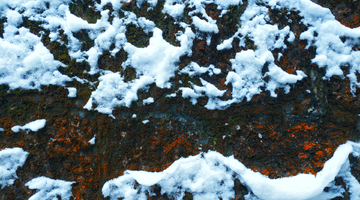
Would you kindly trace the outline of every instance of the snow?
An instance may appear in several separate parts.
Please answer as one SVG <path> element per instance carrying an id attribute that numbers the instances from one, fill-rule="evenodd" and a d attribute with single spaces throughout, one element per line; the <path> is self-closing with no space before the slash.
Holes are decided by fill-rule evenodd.
<path id="1" fill-rule="evenodd" d="M 297 10 L 303 18 L 302 22 L 309 28 L 300 35 L 300 39 L 309 41 L 307 47 L 316 46 L 316 55 L 311 61 L 321 67 L 326 68 L 326 73 L 323 78 L 328 80 L 332 76 L 349 77 L 351 90 L 354 95 L 360 84 L 355 75 L 360 71 L 360 53 L 351 48 L 359 43 L 360 28 L 350 29 L 340 24 L 328 9 L 320 6 L 308 0 L 262 0 L 263 4 L 258 4 L 253 0 L 249 1 L 240 21 L 239 27 L 235 34 L 216 45 L 219 52 L 231 48 L 235 38 L 240 39 L 239 46 L 244 47 L 249 39 L 254 43 L 255 48 L 238 52 L 234 59 L 230 59 L 231 71 L 222 71 L 211 64 L 207 66 L 200 66 L 192 60 L 188 66 L 180 70 L 178 64 L 182 56 L 191 56 L 194 38 L 205 39 L 209 46 L 212 36 L 220 31 L 217 22 L 206 13 L 205 6 L 214 2 L 221 13 L 226 13 L 229 6 L 242 4 L 242 0 L 211 0 L 207 1 L 197 0 L 165 0 L 162 12 L 174 17 L 177 24 L 185 29 L 175 35 L 181 46 L 173 46 L 162 37 L 163 32 L 150 20 L 143 17 L 137 17 L 133 12 L 125 11 L 123 17 L 102 8 L 110 3 L 115 11 L 121 10 L 121 4 L 129 0 L 102 0 L 94 5 L 102 16 L 93 24 L 71 13 L 69 9 L 70 0 L 51 1 L 48 8 L 44 5 L 45 0 L 17 1 L 7 1 L 1 5 L 0 14 L 8 20 L 4 25 L 4 36 L 0 40 L 0 79 L 0 84 L 9 84 L 10 90 L 18 88 L 40 90 L 42 85 L 59 85 L 65 87 L 65 83 L 79 78 L 61 74 L 58 69 L 67 66 L 54 58 L 48 49 L 41 43 L 41 37 L 30 33 L 29 29 L 20 27 L 24 16 L 41 23 L 42 27 L 49 31 L 51 40 L 64 44 L 60 39 L 60 30 L 68 39 L 68 49 L 70 57 L 80 62 L 85 61 L 89 63 L 91 69 L 83 73 L 99 74 L 98 85 L 91 95 L 84 109 L 97 111 L 113 117 L 112 112 L 118 106 L 130 107 L 132 103 L 139 100 L 137 94 L 139 90 L 147 91 L 150 84 L 155 83 L 158 88 L 171 88 L 175 86 L 169 82 L 177 73 L 197 78 L 207 72 L 211 76 L 223 73 L 226 77 L 225 85 L 232 85 L 231 98 L 224 101 L 221 93 L 214 94 L 215 86 L 213 80 L 207 80 L 206 86 L 183 86 L 188 83 L 179 83 L 183 98 L 189 98 L 194 105 L 200 96 L 210 97 L 205 107 L 209 109 L 225 109 L 232 104 L 251 100 L 253 96 L 261 93 L 265 90 L 270 91 L 272 97 L 277 97 L 276 90 L 282 87 L 287 94 L 293 85 L 307 76 L 304 72 L 298 71 L 294 74 L 288 74 L 275 64 L 275 59 L 279 59 L 287 47 L 285 42 L 293 43 L 295 36 L 288 25 L 280 29 L 277 24 L 271 24 L 267 6 L 279 9 Z M 98 60 L 103 51 L 109 51 L 114 57 L 122 48 L 128 55 L 126 62 L 122 63 L 122 68 L 131 67 L 136 71 L 136 79 L 126 83 L 119 72 L 113 72 L 101 69 L 97 66 Z M 143 28 L 145 33 L 152 33 L 148 47 L 137 47 L 127 41 L 125 33 L 128 23 Z M 81 51 L 81 43 L 73 34 L 84 29 L 95 44 L 87 51 Z M 188 14 L 191 20 L 188 24 L 182 21 L 182 14 L 187 7 L 191 10 Z M 158 0 L 144 0 L 136 2 L 139 7 L 145 2 L 150 3 L 150 9 L 158 4 Z M 68 88 L 70 98 L 76 97 L 76 88 Z M 339 66 L 349 66 L 349 74 L 345 74 Z M 272 51 L 279 51 L 278 57 L 274 59 Z M 268 71 L 262 74 L 265 65 L 269 66 Z M 82 78 L 81 82 L 96 84 Z M 201 89 L 206 94 L 198 94 Z M 116 47 L 110 50 L 112 43 Z M 167 97 L 176 97 L 174 93 Z M 347 39 L 342 42 L 341 37 Z M 111 14 L 113 19 L 109 21 Z"/>
<path id="2" fill-rule="evenodd" d="M 207 72 L 208 72 L 209 76 L 212 76 L 214 74 L 220 74 L 221 72 L 221 70 L 217 68 L 216 69 L 214 65 L 210 65 L 207 67 L 202 67 L 197 64 L 198 63 L 192 62 L 191 63 L 181 70 L 180 71 L 179 73 L 182 74 L 187 74 L 191 77 L 195 77 L 194 76 L 203 74 Z"/>
<path id="3" fill-rule="evenodd" d="M 72 195 L 73 197 L 72 191 L 71 193 L 72 186 L 70 186 L 76 182 L 72 181 L 73 182 L 61 180 L 48 178 L 48 177 L 41 176 L 33 179 L 26 183 L 25 186 L 29 187 L 31 189 L 36 189 L 36 193 L 29 198 L 29 200 L 34 200 L 53 199 L 57 199 L 57 196 L 59 196 L 64 200 L 69 200 Z"/>
<path id="4" fill-rule="evenodd" d="M 46 121 L 46 119 L 38 119 L 40 120 L 36 120 L 28 123 L 23 126 L 21 126 L 17 125 L 12 127 L 11 130 L 14 132 L 19 132 L 21 130 L 30 130 L 34 132 L 36 132 L 41 129 L 45 127 Z"/>
<path id="5" fill-rule="evenodd" d="M 17 178 L 16 172 L 18 168 L 23 166 L 27 158 L 28 154 L 29 153 L 25 151 L 21 148 L 17 147 L 13 148 L 6 148 L 2 150 L 0 150 L 0 181 L 1 189 L 2 189 L 7 186 L 12 185 Z"/>
<path id="6" fill-rule="evenodd" d="M 358 38 L 360 37 L 360 28 L 349 28 L 343 25 L 335 19 L 330 10 L 314 3 L 310 1 L 300 1 L 270 0 L 269 5 L 273 6 L 277 5 L 291 9 L 300 10 L 300 15 L 304 18 L 302 22 L 310 28 L 301 34 L 299 38 L 308 41 L 307 49 L 311 46 L 316 47 L 316 55 L 312 62 L 317 64 L 320 67 L 326 67 L 326 72 L 324 79 L 328 79 L 333 76 L 337 75 L 344 78 L 344 73 L 339 67 L 348 65 L 350 74 L 346 75 L 350 78 L 351 93 L 355 94 L 356 88 L 360 86 L 359 82 L 354 77 L 356 72 L 360 70 L 359 66 L 360 60 L 358 51 L 351 49 L 354 45 L 359 44 Z M 344 42 L 339 38 L 344 37 L 347 39 Z"/>
<path id="7" fill-rule="evenodd" d="M 2 52 L 0 56 L 0 84 L 5 84 L 9 85 L 10 89 L 22 88 L 25 89 L 40 89 L 40 85 L 47 85 L 51 84 L 64 86 L 64 82 L 72 80 L 70 78 L 60 73 L 57 69 L 60 67 L 64 67 L 65 65 L 58 61 L 54 60 L 53 56 L 50 52 L 41 42 L 39 37 L 33 34 L 26 28 L 17 28 L 9 23 L 4 29 L 4 38 L 0 38 L 0 51 Z"/>
<path id="8" fill-rule="evenodd" d="M 297 69 L 296 74 L 289 74 L 275 64 L 275 59 L 279 60 L 287 48 L 287 42 L 293 43 L 296 37 L 288 25 L 281 28 L 270 21 L 268 7 L 298 11 L 307 29 L 300 34 L 300 39 L 308 41 L 306 48 L 315 47 L 316 55 L 311 61 L 326 72 L 323 79 L 328 80 L 334 76 L 349 77 L 351 91 L 354 96 L 360 83 L 356 75 L 360 70 L 360 52 L 352 48 L 359 44 L 360 28 L 347 28 L 337 21 L 329 9 L 321 7 L 309 0 L 248 0 L 246 9 L 241 17 L 236 32 L 217 45 L 218 53 L 233 48 L 233 44 L 248 49 L 236 53 L 235 57 L 229 60 L 230 70 L 219 69 L 217 63 L 201 66 L 192 60 L 183 68 L 179 68 L 180 57 L 186 56 L 191 57 L 194 38 L 205 39 L 209 46 L 212 36 L 218 33 L 220 28 L 216 20 L 207 14 L 205 8 L 207 4 L 215 3 L 222 16 L 226 13 L 229 6 L 242 4 L 242 0 L 165 0 L 162 12 L 173 17 L 182 30 L 176 33 L 176 40 L 180 42 L 180 46 L 174 46 L 164 39 L 162 30 L 152 21 L 129 11 L 123 11 L 124 17 L 118 14 L 122 4 L 130 0 L 102 0 L 95 3 L 95 9 L 101 13 L 101 18 L 94 23 L 90 23 L 70 12 L 69 5 L 73 0 L 58 0 L 54 1 L 42 0 L 0 0 L 0 16 L 6 19 L 3 35 L 0 39 L 0 84 L 8 85 L 10 89 L 34 89 L 41 90 L 41 86 L 56 85 L 66 88 L 69 92 L 68 97 L 75 98 L 78 89 L 74 87 L 66 87 L 66 83 L 74 80 L 96 86 L 83 109 L 95 110 L 115 118 L 112 113 L 115 108 L 120 106 L 129 107 L 134 103 L 146 105 L 154 102 L 154 98 L 139 99 L 138 95 L 139 89 L 147 93 L 151 83 L 162 89 L 173 90 L 165 97 L 174 98 L 188 98 L 192 104 L 197 104 L 198 97 L 207 97 L 208 101 L 205 106 L 208 110 L 223 109 L 245 100 L 250 101 L 254 96 L 268 90 L 273 98 L 277 97 L 276 91 L 281 88 L 288 94 L 292 86 L 309 75 Z M 195 199 L 228 199 L 234 197 L 233 182 L 236 177 L 258 197 L 248 194 L 247 198 L 281 199 L 330 198 L 341 195 L 342 190 L 334 184 L 334 177 L 342 176 L 351 192 L 351 199 L 359 199 L 360 183 L 350 174 L 348 157 L 349 153 L 358 154 L 359 144 L 349 142 L 340 146 L 332 158 L 326 162 L 323 170 L 315 176 L 306 174 L 285 178 L 271 179 L 248 169 L 240 162 L 231 157 L 225 157 L 215 152 L 211 152 L 178 160 L 164 172 L 154 173 L 135 171 L 128 171 L 122 176 L 107 182 L 103 188 L 103 194 L 112 198 L 145 199 L 145 191 L 150 193 L 149 186 L 156 184 L 160 185 L 163 192 L 178 198 L 182 197 L 185 191 L 192 192 Z M 40 23 L 42 28 L 47 29 L 51 41 L 65 44 L 60 38 L 60 31 L 69 39 L 66 47 L 71 58 L 79 62 L 86 61 L 90 66 L 90 70 L 83 72 L 92 75 L 96 74 L 100 76 L 95 82 L 66 75 L 60 73 L 59 69 L 67 67 L 64 63 L 56 60 L 50 51 L 42 42 L 43 32 L 36 36 L 28 28 L 22 27 L 23 18 Z M 38 190 L 32 199 L 53 198 L 56 193 L 67 199 L 71 196 L 71 182 L 39 177 L 27 183 L 29 188 Z M 16 178 L 16 169 L 24 164 L 27 153 L 16 148 L 0 151 L 0 157 L 8 152 L 6 159 L 0 159 L 1 164 L 14 166 L 1 171 L 2 187 L 12 184 Z M 104 51 L 109 51 L 114 57 L 122 49 L 129 55 L 118 72 L 99 69 L 98 60 Z M 125 33 L 129 23 L 142 28 L 145 33 L 152 34 L 147 47 L 136 47 L 127 40 Z M 25 130 L 37 131 L 45 126 L 46 120 L 40 119 L 21 126 L 15 126 L 10 129 L 14 132 Z M 95 45 L 86 51 L 81 51 L 81 42 L 73 35 L 81 30 L 85 30 Z M 229 99 L 224 100 L 225 90 L 218 87 L 217 74 L 226 77 L 225 84 L 231 88 Z M 197 80 L 199 82 L 181 81 L 177 90 L 171 80 L 177 73 Z M 126 81 L 120 72 L 128 67 L 134 68 L 136 76 L 134 80 Z M 158 0 L 138 0 L 136 5 L 140 7 L 146 2 L 150 3 L 150 10 L 158 4 Z M 182 21 L 185 9 L 190 10 L 187 23 Z M 104 10 L 104 5 L 111 5 L 115 12 Z M 322 191 L 327 185 L 332 189 L 327 193 Z M 249 49 L 247 45 L 249 40 L 255 44 Z M 142 187 L 133 188 L 136 180 Z M 279 52 L 277 57 L 273 57 L 273 51 Z M 240 39 L 238 44 L 233 43 L 235 38 Z M 235 125 L 235 130 L 240 130 L 240 125 Z M 347 68 L 347 75 L 340 66 Z M 95 136 L 88 143 L 95 143 Z M 145 124 L 150 121 L 144 119 L 141 123 Z M 109 49 L 113 44 L 115 49 Z M 136 113 L 131 117 L 136 119 Z M 303 92 L 310 93 L 310 89 Z"/>
<path id="9" fill-rule="evenodd" d="M 67 88 L 69 93 L 68 96 L 68 97 L 73 98 L 77 97 L 76 96 L 77 89 L 73 87 L 69 87 Z"/>
<path id="10" fill-rule="evenodd" d="M 219 31 L 218 26 L 217 28 L 216 22 L 215 20 L 210 22 L 203 20 L 196 16 L 195 16 L 191 19 L 193 19 L 193 23 L 195 27 L 199 30 L 203 32 L 214 33 L 218 33 Z"/>
<path id="11" fill-rule="evenodd" d="M 158 28 L 153 28 L 153 37 L 150 38 L 149 42 L 149 46 L 145 48 L 139 48 L 129 43 L 125 43 L 124 50 L 129 54 L 128 59 L 123 65 L 125 66 L 129 65 L 133 67 L 137 71 L 137 75 L 145 74 L 143 76 L 148 76 L 153 78 L 157 86 L 161 88 L 169 88 L 170 84 L 167 82 L 176 74 L 174 74 L 177 68 L 175 63 L 178 62 L 181 56 L 191 53 L 190 46 L 193 38 L 193 34 L 190 28 L 186 28 L 185 33 L 178 37 L 181 45 L 182 46 L 178 47 L 173 46 L 164 40 L 162 36 L 162 31 Z"/>
<path id="12" fill-rule="evenodd" d="M 89 141 L 90 144 L 93 145 L 95 144 L 96 137 L 95 139 L 96 134 L 95 136 L 94 134 L 94 137 L 90 140 Z"/>
<path id="13" fill-rule="evenodd" d="M 143 100 L 143 105 L 154 103 L 154 98 L 150 97 L 148 98 Z"/>
<path id="14" fill-rule="evenodd" d="M 180 18 L 183 14 L 183 13 L 185 6 L 184 4 L 174 4 L 176 5 L 165 4 L 164 7 L 165 8 L 161 11 L 164 13 L 166 13 L 173 17 L 175 19 L 176 19 Z"/>
<path id="15" fill-rule="evenodd" d="M 180 158 L 164 171 L 158 172 L 132 171 L 128 170 L 120 177 L 107 181 L 102 188 L 103 196 L 112 199 L 122 198 L 129 199 L 146 199 L 146 193 L 152 194 L 150 190 L 150 186 L 157 185 L 161 187 L 161 194 L 167 194 L 170 198 L 181 199 L 187 191 L 192 194 L 194 199 L 230 199 L 235 197 L 234 186 L 234 180 L 238 179 L 260 199 L 278 200 L 287 199 L 328 199 L 341 196 L 344 191 L 334 184 L 335 177 L 343 177 L 348 186 L 353 193 L 351 193 L 353 199 L 360 198 L 359 193 L 360 184 L 350 172 L 350 167 L 348 157 L 350 153 L 356 156 L 360 154 L 360 143 L 348 142 L 339 146 L 332 158 L 325 163 L 323 169 L 315 176 L 311 174 L 299 174 L 295 176 L 273 179 L 267 177 L 246 167 L 232 156 L 226 157 L 217 152 L 211 151 L 194 156 L 190 156 L 186 158 Z M 332 188 L 327 192 L 323 191 L 326 186 Z M 135 190 L 134 186 L 136 181 L 139 185 Z"/>

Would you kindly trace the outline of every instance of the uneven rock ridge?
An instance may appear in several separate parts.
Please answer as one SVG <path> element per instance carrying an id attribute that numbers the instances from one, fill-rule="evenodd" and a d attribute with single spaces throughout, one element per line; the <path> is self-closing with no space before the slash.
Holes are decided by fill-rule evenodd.
<path id="1" fill-rule="evenodd" d="M 359 82 L 360 60 L 359 47 L 360 1 L 343 0 L 323 1 L 250 1 L 146 0 L 118 1 L 102 0 L 54 1 L 32 0 L 27 3 L 19 1 L 0 3 L 0 52 L 5 52 L 0 58 L 0 149 L 20 147 L 28 153 L 25 164 L 18 168 L 16 181 L 0 190 L 0 199 L 27 199 L 37 192 L 24 184 L 40 176 L 72 182 L 71 199 L 106 199 L 101 189 L 107 181 L 123 175 L 125 170 L 163 171 L 180 158 L 194 155 L 211 150 L 226 156 L 232 155 L 247 167 L 271 178 L 289 177 L 302 173 L 317 174 L 339 146 L 349 141 L 359 142 L 360 116 Z M 243 199 L 251 190 L 235 178 L 234 183 L 235 199 Z M 39 119 L 46 119 L 46 124 L 36 131 L 24 127 L 15 132 L 13 126 L 26 124 Z M 161 188 L 156 185 L 151 187 L 152 195 L 148 194 L 148 199 L 173 199 L 168 194 L 161 194 Z M 356 179 L 360 179 L 359 160 L 350 154 L 351 172 Z M 334 184 L 344 188 L 343 196 L 336 199 L 349 199 L 351 194 L 342 177 L 337 177 Z M 192 199 L 193 195 L 187 191 L 183 199 Z"/>

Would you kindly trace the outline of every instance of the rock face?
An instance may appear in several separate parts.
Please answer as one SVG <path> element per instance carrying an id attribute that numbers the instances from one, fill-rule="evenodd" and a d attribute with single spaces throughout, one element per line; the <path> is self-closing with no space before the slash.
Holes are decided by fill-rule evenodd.
<path id="1" fill-rule="evenodd" d="M 219 45 L 236 34 L 243 24 L 240 18 L 252 3 L 247 1 L 226 7 L 229 12 L 223 13 L 215 3 L 201 4 L 204 9 L 196 14 L 191 12 L 197 9 L 187 5 L 176 19 L 174 14 L 164 12 L 164 8 L 169 5 L 163 1 L 132 1 L 117 5 L 100 1 L 83 0 L 71 2 L 68 7 L 72 14 L 85 20 L 89 23 L 96 23 L 102 16 L 99 10 L 108 10 L 110 24 L 115 24 L 114 18 L 128 16 L 132 12 L 137 19 L 145 17 L 161 30 L 162 42 L 172 48 L 185 46 L 177 37 L 185 35 L 187 28 L 194 33 L 191 52 L 185 52 L 173 63 L 176 69 L 162 87 L 158 77 L 145 87 L 134 91 L 138 98 L 129 105 L 115 104 L 110 112 L 101 112 L 99 100 L 91 97 L 103 83 L 98 78 L 117 71 L 125 84 L 132 84 L 149 72 L 137 66 L 133 59 L 129 66 L 124 64 L 133 53 L 125 48 L 145 48 L 151 46 L 157 32 L 147 26 L 131 23 L 125 24 L 126 30 L 124 34 L 127 44 L 115 52 L 117 46 L 114 38 L 107 47 L 101 48 L 94 73 L 89 59 L 77 60 L 69 49 L 71 38 L 61 29 L 56 40 L 50 38 L 50 30 L 41 25 L 43 22 L 24 16 L 18 27 L 28 28 L 30 32 L 41 37 L 41 41 L 56 59 L 67 66 L 57 68 L 61 74 L 80 78 L 67 81 L 65 85 L 53 84 L 40 86 L 31 90 L 13 88 L 4 82 L 0 87 L 0 127 L 5 130 L 0 132 L 0 150 L 10 147 L 20 147 L 29 153 L 24 166 L 17 171 L 18 178 L 13 185 L 0 190 L 0 199 L 27 199 L 36 192 L 24 186 L 33 178 L 41 176 L 75 182 L 72 186 L 73 196 L 77 199 L 104 199 L 101 189 L 105 182 L 121 175 L 127 170 L 162 171 L 179 158 L 215 150 L 226 156 L 232 155 L 246 166 L 271 178 L 287 177 L 301 173 L 316 174 L 333 154 L 337 147 L 349 140 L 358 142 L 360 125 L 360 101 L 358 95 L 358 87 L 352 85 L 350 73 L 354 73 L 359 80 L 358 72 L 345 63 L 340 66 L 343 74 L 327 76 L 329 67 L 320 67 L 313 59 L 319 54 L 316 44 L 308 46 L 308 41 L 300 35 L 310 28 L 301 20 L 305 17 L 297 10 L 284 7 L 277 8 L 258 2 L 268 13 L 266 24 L 276 26 L 278 30 L 284 30 L 288 27 L 294 38 L 288 32 L 282 40 L 286 47 L 272 48 L 270 52 L 274 59 L 265 61 L 261 66 L 259 79 L 243 79 L 249 81 L 259 80 L 260 85 L 255 93 L 248 93 L 240 98 L 235 97 L 236 82 L 231 82 L 228 73 L 236 70 L 234 66 L 239 52 L 257 52 L 263 44 L 257 43 L 255 32 L 249 32 L 247 36 L 239 34 L 230 41 L 230 47 L 219 51 Z M 358 1 L 335 1 L 315 1 L 319 5 L 329 8 L 335 19 L 345 26 L 352 28 L 359 27 L 360 5 Z M 82 43 L 80 50 L 89 52 L 92 47 L 99 45 L 89 30 L 83 27 L 73 33 L 73 37 Z M 46 119 L 46 126 L 36 132 L 30 131 L 13 132 L 11 128 L 16 125 L 22 125 L 38 119 Z M 293 78 L 298 77 L 295 81 L 282 84 L 270 73 L 273 64 Z M 237 179 L 234 187 L 237 199 L 242 199 L 249 192 Z M 4 38 L 9 20 L 4 14 L 0 20 L 0 37 Z M 351 157 L 353 175 L 360 180 L 359 162 L 355 157 Z M 234 100 L 234 103 L 209 109 L 210 102 L 215 99 L 224 102 Z M 208 82 L 222 93 L 217 96 L 204 89 Z M 157 196 L 148 199 L 168 199 L 167 195 L 161 195 L 158 187 L 154 186 L 153 191 Z M 74 87 L 78 90 L 75 98 L 68 98 L 68 87 Z M 193 68 L 186 72 L 193 61 L 206 72 L 197 72 Z M 197 98 L 186 96 L 184 88 L 189 88 L 197 94 Z M 89 98 L 93 100 L 89 110 L 82 108 L 89 102 Z M 270 83 L 277 80 L 277 86 L 271 92 Z M 153 97 L 153 102 L 143 105 L 143 100 Z M 357 52 L 360 46 L 353 44 L 352 51 Z M 196 24 L 196 20 L 202 20 L 206 27 Z M 343 35 L 342 42 L 353 39 Z M 274 41 L 281 40 L 282 35 L 276 36 Z M 307 76 L 299 77 L 299 70 Z M 95 144 L 88 143 L 95 136 Z M 185 198 L 192 199 L 190 192 Z M 96 10 L 94 4 L 101 5 Z M 216 73 L 216 69 L 220 69 L 222 73 Z M 169 94 L 177 94 L 169 99 Z M 346 192 L 344 199 L 350 198 Z M 165 86 L 167 81 L 172 87 Z M 196 91 L 196 86 L 203 88 Z M 341 179 L 336 184 L 343 184 Z M 187 23 L 188 27 L 179 22 Z"/>

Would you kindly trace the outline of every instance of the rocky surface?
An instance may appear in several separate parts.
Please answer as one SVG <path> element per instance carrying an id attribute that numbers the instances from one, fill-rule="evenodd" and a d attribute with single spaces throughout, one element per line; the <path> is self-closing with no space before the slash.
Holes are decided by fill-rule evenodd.
<path id="1" fill-rule="evenodd" d="M 0 199 L 26 199 L 36 192 L 23 185 L 31 179 L 42 176 L 76 182 L 72 189 L 75 199 L 103 199 L 101 188 L 106 181 L 119 176 L 126 170 L 162 171 L 179 158 L 197 154 L 202 151 L 215 150 L 225 155 L 233 155 L 248 167 L 272 178 L 285 177 L 303 173 L 315 174 L 322 169 L 324 162 L 330 158 L 337 147 L 348 140 L 359 141 L 360 117 L 360 99 L 351 93 L 348 78 L 335 76 L 328 80 L 322 80 L 326 70 L 318 67 L 310 61 L 315 55 L 315 48 L 305 49 L 307 42 L 299 39 L 300 33 L 307 28 L 300 23 L 301 17 L 293 10 L 290 15 L 285 10 L 270 10 L 271 21 L 280 27 L 285 25 L 288 19 L 292 19 L 291 30 L 296 34 L 295 42 L 291 43 L 276 64 L 289 73 L 295 74 L 296 69 L 304 71 L 308 76 L 292 86 L 288 95 L 281 89 L 277 91 L 278 97 L 274 98 L 266 91 L 254 96 L 251 100 L 235 104 L 224 110 L 208 110 L 204 106 L 207 102 L 207 97 L 200 97 L 196 105 L 183 98 L 165 98 L 166 95 L 177 91 L 173 89 L 159 89 L 153 83 L 147 92 L 143 91 L 138 92 L 139 99 L 154 98 L 154 103 L 144 106 L 140 103 L 133 103 L 130 108 L 116 107 L 113 113 L 115 119 L 95 111 L 88 111 L 83 108 L 95 86 L 74 81 L 66 83 L 70 87 L 75 86 L 78 90 L 77 98 L 69 98 L 67 89 L 57 86 L 42 86 L 41 90 L 11 90 L 5 85 L 0 85 L 0 124 L 4 131 L 0 133 L 0 150 L 9 147 L 21 147 L 30 154 L 24 166 L 17 171 L 18 178 L 13 185 L 0 190 Z M 235 28 L 240 16 L 246 7 L 246 2 L 242 5 L 231 7 L 230 12 L 218 19 L 220 13 L 212 3 L 207 5 L 206 12 L 213 18 L 218 20 L 219 33 L 213 37 L 211 45 L 206 45 L 206 39 L 195 38 L 191 57 L 187 56 L 182 57 L 179 65 L 182 69 L 193 60 L 203 67 L 215 63 L 217 67 L 224 71 L 229 70 L 231 64 L 228 60 L 235 57 L 236 52 L 257 47 L 250 41 L 244 48 L 236 47 L 236 39 L 231 50 L 216 52 L 216 45 L 236 32 Z M 174 35 L 181 27 L 174 25 L 174 19 L 168 16 L 164 21 L 161 1 L 153 10 L 146 10 L 150 6 L 145 3 L 139 10 L 135 1 L 123 4 L 122 9 L 134 12 L 138 17 L 143 16 L 154 21 L 156 25 L 162 29 L 164 39 L 174 45 L 178 45 Z M 320 1 L 316 3 L 328 8 L 342 24 L 354 28 L 360 25 L 359 19 L 360 5 L 358 1 Z M 51 42 L 46 34 L 41 40 L 56 58 L 69 66 L 60 70 L 63 74 L 85 76 L 90 80 L 96 80 L 99 75 L 85 75 L 79 72 L 90 67 L 86 62 L 80 63 L 71 60 L 65 47 L 57 42 Z M 126 80 L 135 79 L 135 72 L 130 68 L 122 69 L 121 64 L 126 60 L 127 54 L 120 50 L 114 58 L 109 52 L 104 52 L 98 62 L 99 68 L 122 72 Z M 78 1 L 70 6 L 72 13 L 90 22 L 96 21 L 101 15 L 89 6 L 93 1 Z M 129 25 L 126 36 L 128 41 L 138 47 L 147 46 L 151 34 L 146 34 L 137 27 Z M 15 125 L 21 125 L 37 119 L 46 119 L 47 126 L 37 132 L 28 131 L 12 132 L 11 127 Z M 225 84 L 225 75 L 217 75 L 210 77 L 204 74 L 201 78 L 218 80 L 217 87 L 227 90 L 229 96 L 231 91 Z M 87 49 L 93 45 L 85 31 L 79 31 L 76 36 L 83 42 L 82 49 Z M 25 18 L 22 25 L 37 34 L 43 29 L 35 22 Z M 236 199 L 244 199 L 247 190 L 238 180 L 235 184 Z M 171 80 L 175 85 L 179 80 L 199 83 L 198 79 L 183 76 L 177 73 Z M 351 157 L 353 173 L 360 180 L 359 161 Z M 157 195 L 148 199 L 169 199 L 165 196 L 161 196 L 159 188 L 152 188 Z M 94 146 L 87 142 L 95 136 L 96 140 Z M 0 20 L 0 37 L 4 20 Z M 273 51 L 275 59 L 279 52 Z M 186 199 L 191 199 L 191 194 L 187 194 Z M 338 184 L 342 184 L 342 180 L 336 180 Z M 66 42 L 66 36 L 61 39 Z M 345 194 L 344 199 L 350 198 Z M 141 123 L 147 119 L 148 123 Z"/>

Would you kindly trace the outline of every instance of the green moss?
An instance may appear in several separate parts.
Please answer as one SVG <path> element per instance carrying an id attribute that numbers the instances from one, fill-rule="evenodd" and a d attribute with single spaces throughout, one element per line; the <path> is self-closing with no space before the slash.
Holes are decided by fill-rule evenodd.
<path id="1" fill-rule="evenodd" d="M 253 40 L 252 39 L 247 36 L 249 35 L 245 36 L 245 48 L 249 49 L 256 50 L 257 46 L 255 45 Z"/>
<path id="2" fill-rule="evenodd" d="M 45 31 L 45 29 L 44 29 L 40 26 L 41 24 L 41 22 L 29 20 L 29 18 L 25 17 L 23 17 L 23 23 L 20 25 L 30 29 L 30 32 L 36 35 L 41 36 L 41 32 Z"/>
<path id="3" fill-rule="evenodd" d="M 64 74 L 68 75 L 71 77 L 77 76 L 77 77 L 86 79 L 92 82 L 95 82 L 99 76 L 99 74 L 91 75 L 87 73 L 83 73 L 86 71 L 90 71 L 90 67 L 88 63 L 85 61 L 79 62 L 75 62 L 77 61 L 73 59 L 68 62 L 67 67 L 61 68 L 59 68 L 59 71 Z"/>
<path id="4" fill-rule="evenodd" d="M 162 12 L 164 5 L 165 1 L 159 1 L 155 7 L 150 7 L 149 3 L 147 2 L 143 3 L 140 9 L 136 6 L 136 1 L 131 1 L 131 3 L 129 3 L 123 4 L 122 10 L 131 11 L 135 13 L 138 17 L 144 17 L 154 22 L 156 26 L 156 27 L 160 28 L 163 32 L 163 37 L 166 41 L 175 46 L 180 46 L 180 42 L 176 40 L 176 33 L 179 31 L 184 31 L 184 29 L 177 24 L 175 24 L 175 19 L 168 15 L 163 13 Z"/>
<path id="5" fill-rule="evenodd" d="M 124 81 L 127 82 L 134 80 L 136 77 L 136 70 L 130 66 L 127 66 L 124 71 L 123 78 L 124 76 Z"/>
<path id="6" fill-rule="evenodd" d="M 3 37 L 4 29 L 4 22 L 5 24 L 7 20 L 6 19 L 6 18 L 0 18 L 0 37 Z"/>
<path id="7" fill-rule="evenodd" d="M 80 0 L 82 1 L 77 1 L 73 2 L 69 5 L 70 11 L 70 12 L 79 17 L 89 22 L 90 23 L 96 23 L 97 20 L 101 18 L 101 16 L 100 12 L 95 10 L 94 3 L 94 1 L 90 0 Z"/>
<path id="8" fill-rule="evenodd" d="M 109 70 L 115 72 L 120 72 L 123 76 L 123 70 L 124 72 L 122 65 L 123 62 L 126 61 L 127 57 L 127 53 L 122 49 L 116 53 L 114 58 L 109 51 L 104 51 L 98 60 L 98 66 L 100 69 Z"/>
<path id="9" fill-rule="evenodd" d="M 82 44 L 81 49 L 81 51 L 87 51 L 92 47 L 94 46 L 94 41 L 90 39 L 87 31 L 82 29 L 82 30 L 79 31 L 73 34 L 73 36 L 77 38 Z"/>
<path id="10" fill-rule="evenodd" d="M 268 6 L 270 20 L 272 24 L 277 24 L 279 29 L 282 29 L 287 26 L 290 26 L 291 31 L 292 30 L 296 27 L 299 27 L 301 32 L 305 31 L 308 28 L 305 26 L 299 26 L 301 23 L 302 25 L 301 21 L 303 18 L 299 15 L 299 11 L 293 10 L 288 10 L 287 8 L 281 9 L 272 9 L 269 7 Z"/>
<path id="11" fill-rule="evenodd" d="M 151 36 L 152 38 L 152 33 L 150 33 L 146 34 L 141 27 L 137 27 L 136 25 L 132 24 L 128 24 L 126 27 L 126 31 L 125 36 L 126 34 L 127 41 L 135 46 L 140 47 L 145 47 L 149 45 L 149 40 Z"/>
<path id="12" fill-rule="evenodd" d="M 57 42 L 51 42 L 49 45 L 51 53 L 54 55 L 54 59 L 58 60 L 67 65 L 69 64 L 71 59 L 70 58 L 68 51 L 68 50 L 65 44 L 61 44 Z"/>

